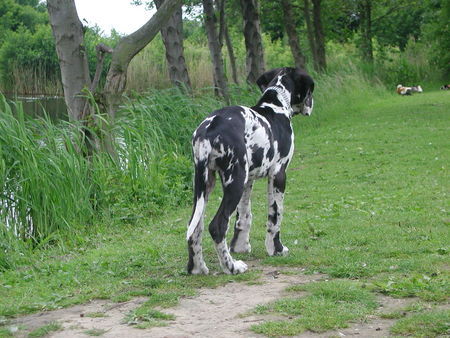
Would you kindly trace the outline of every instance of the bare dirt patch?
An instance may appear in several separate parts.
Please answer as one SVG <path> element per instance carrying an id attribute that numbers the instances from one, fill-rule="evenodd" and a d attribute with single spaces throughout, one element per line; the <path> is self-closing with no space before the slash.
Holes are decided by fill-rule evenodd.
<path id="1" fill-rule="evenodd" d="M 268 303 L 289 295 L 285 290 L 287 286 L 308 283 L 324 279 L 325 275 L 305 275 L 301 269 L 287 268 L 261 267 L 253 264 L 253 269 L 262 268 L 262 275 L 259 280 L 248 283 L 237 283 L 233 282 L 214 289 L 200 289 L 198 296 L 182 299 L 177 307 L 162 310 L 166 313 L 173 314 L 176 319 L 172 321 L 168 321 L 166 326 L 146 329 L 138 329 L 122 322 L 128 312 L 134 309 L 144 302 L 146 298 L 138 298 L 122 303 L 112 303 L 108 301 L 98 300 L 85 304 L 59 310 L 26 316 L 16 319 L 12 326 L 25 329 L 19 331 L 16 336 L 25 337 L 29 332 L 52 322 L 57 322 L 61 324 L 63 329 L 57 332 L 50 333 L 49 337 L 87 337 L 90 332 L 99 332 L 104 337 L 190 337 L 194 336 L 203 337 L 259 337 L 250 330 L 251 326 L 267 320 L 284 319 L 274 317 L 254 315 L 250 313 L 257 305 Z M 297 337 L 333 337 L 358 335 L 360 337 L 385 337 L 389 335 L 389 329 L 396 320 L 382 319 L 375 315 L 370 317 L 363 323 L 353 323 L 347 328 L 320 334 L 305 332 Z M 388 313 L 402 309 L 413 300 L 407 299 L 395 299 L 388 297 L 380 296 L 381 307 L 378 312 Z"/>

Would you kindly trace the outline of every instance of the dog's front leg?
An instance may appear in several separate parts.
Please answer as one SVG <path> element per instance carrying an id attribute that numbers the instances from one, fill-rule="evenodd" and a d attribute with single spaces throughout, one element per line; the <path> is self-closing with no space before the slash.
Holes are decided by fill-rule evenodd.
<path id="1" fill-rule="evenodd" d="M 266 250 L 270 256 L 277 255 L 287 255 L 289 250 L 281 243 L 280 236 L 280 231 L 283 209 L 283 203 L 286 180 L 286 175 L 283 167 L 276 175 L 270 175 L 268 185 L 268 199 L 269 209 L 267 227 L 267 232 L 265 242 Z"/>
<path id="2" fill-rule="evenodd" d="M 231 241 L 230 248 L 231 252 L 242 253 L 251 253 L 251 246 L 249 240 L 249 235 L 252 221 L 251 204 L 250 198 L 253 186 L 253 180 L 247 182 L 243 194 L 239 203 L 237 207 L 236 216 L 236 222 L 234 228 L 234 235 Z"/>

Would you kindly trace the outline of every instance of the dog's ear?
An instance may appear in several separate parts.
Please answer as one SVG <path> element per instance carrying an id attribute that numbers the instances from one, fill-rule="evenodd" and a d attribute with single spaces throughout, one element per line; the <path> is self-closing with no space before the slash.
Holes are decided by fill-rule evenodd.
<path id="1" fill-rule="evenodd" d="M 312 78 L 303 70 L 298 68 L 291 68 L 287 70 L 288 76 L 292 82 L 291 99 L 291 106 L 295 115 L 300 113 L 304 115 L 310 116 L 312 112 L 313 108 L 313 100 L 314 82 Z"/>
<path id="2" fill-rule="evenodd" d="M 314 90 L 314 82 L 310 75 L 303 70 L 298 68 L 296 68 L 291 70 L 294 81 L 296 85 L 295 86 L 298 91 L 297 95 L 300 94 L 300 100 L 303 100 L 307 94 L 308 93 L 312 94 Z"/>
<path id="3" fill-rule="evenodd" d="M 277 76 L 279 72 L 283 70 L 285 68 L 276 68 L 263 73 L 256 81 L 256 83 L 262 92 L 266 91 L 265 90 L 268 86 L 271 81 Z"/>

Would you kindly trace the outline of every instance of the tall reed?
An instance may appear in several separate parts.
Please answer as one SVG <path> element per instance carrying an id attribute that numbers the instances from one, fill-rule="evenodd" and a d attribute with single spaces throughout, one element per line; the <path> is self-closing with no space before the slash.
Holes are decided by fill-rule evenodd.
<path id="1" fill-rule="evenodd" d="M 0 96 L 0 217 L 8 230 L 21 239 L 37 241 L 61 229 L 89 223 L 93 213 L 90 201 L 93 188 L 89 180 L 90 170 L 89 165 L 80 154 L 76 152 L 72 144 L 77 141 L 77 135 L 72 128 L 62 125 L 56 126 L 48 119 L 42 119 L 36 120 L 28 119 L 19 103 L 16 107 L 16 115 L 13 115 L 11 107 L 3 96 Z"/>
<path id="2" fill-rule="evenodd" d="M 136 96 L 127 101 L 118 115 L 114 130 L 120 161 L 119 166 L 105 154 L 99 153 L 88 161 L 78 150 L 81 146 L 79 125 L 67 122 L 55 123 L 48 118 L 32 119 L 26 116 L 20 103 L 13 109 L 2 95 L 0 99 L 0 269 L 14 264 L 4 257 L 14 257 L 7 252 L 18 250 L 17 242 L 21 241 L 34 246 L 62 240 L 70 243 L 72 237 L 89 230 L 90 226 L 107 222 L 132 222 L 138 217 L 147 217 L 169 207 L 187 203 L 190 199 L 192 169 L 190 156 L 190 139 L 195 126 L 212 110 L 224 104 L 211 95 L 189 97 L 177 89 L 169 89 Z"/>

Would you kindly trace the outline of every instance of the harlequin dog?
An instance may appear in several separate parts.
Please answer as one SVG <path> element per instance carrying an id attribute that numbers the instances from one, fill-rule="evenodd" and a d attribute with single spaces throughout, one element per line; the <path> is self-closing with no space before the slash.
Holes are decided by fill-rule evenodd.
<path id="1" fill-rule="evenodd" d="M 269 255 L 286 255 L 289 249 L 280 242 L 280 230 L 283 208 L 283 198 L 286 182 L 286 169 L 292 157 L 294 149 L 294 137 L 291 121 L 292 116 L 300 113 L 307 116 L 311 115 L 313 107 L 313 97 L 314 83 L 311 77 L 302 70 L 287 67 L 270 71 L 262 75 L 258 82 L 263 94 L 254 107 L 235 106 L 222 108 L 211 113 L 198 127 L 193 134 L 192 143 L 195 169 L 194 186 L 194 207 L 187 231 L 187 236 L 189 259 L 187 269 L 190 274 L 209 274 L 203 258 L 202 245 L 203 218 L 208 197 L 212 191 L 217 172 L 221 180 L 223 191 L 223 197 L 218 210 L 209 225 L 209 230 L 215 245 L 221 267 L 226 274 L 244 273 L 248 268 L 244 262 L 233 259 L 226 242 L 226 235 L 231 214 L 237 209 L 233 236 L 230 247 L 231 252 L 250 252 L 249 234 L 252 219 L 250 196 L 254 180 L 263 177 L 268 177 L 268 192 L 269 208 L 265 246 Z"/>

